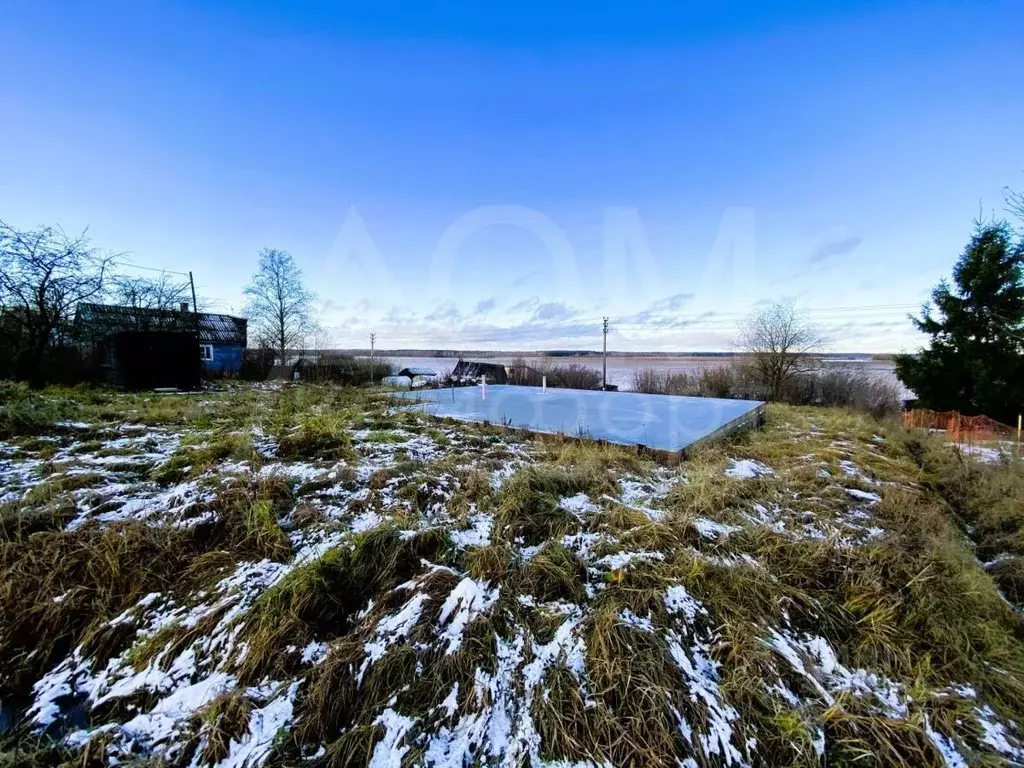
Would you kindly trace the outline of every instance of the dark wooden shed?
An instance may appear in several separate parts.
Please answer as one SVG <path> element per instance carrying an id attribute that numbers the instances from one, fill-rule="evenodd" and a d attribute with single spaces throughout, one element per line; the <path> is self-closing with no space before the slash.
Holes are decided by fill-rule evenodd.
<path id="1" fill-rule="evenodd" d="M 508 384 L 508 376 L 504 365 L 493 363 L 459 360 L 451 375 L 451 379 L 456 383 L 477 383 L 484 375 L 489 384 Z"/>

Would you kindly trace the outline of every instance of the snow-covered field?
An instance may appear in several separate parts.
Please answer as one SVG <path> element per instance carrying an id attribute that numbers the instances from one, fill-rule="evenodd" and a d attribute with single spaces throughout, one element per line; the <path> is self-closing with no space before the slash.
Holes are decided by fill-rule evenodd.
<path id="1" fill-rule="evenodd" d="M 974 598 L 985 611 L 987 647 L 952 651 L 965 630 L 944 616 L 918 616 L 947 578 L 928 568 L 904 582 L 900 546 L 926 548 L 906 510 L 926 503 L 914 466 L 866 419 L 851 416 L 820 427 L 806 411 L 785 408 L 764 431 L 670 469 L 618 449 L 574 443 L 531 442 L 493 429 L 435 422 L 370 399 L 338 401 L 324 389 L 317 394 L 247 393 L 255 407 L 233 410 L 234 393 L 212 394 L 171 425 L 83 417 L 60 422 L 50 434 L 12 437 L 0 445 L 6 607 L 31 604 L 39 639 L 26 638 L 27 621 L 7 615 L 0 629 L 3 705 L 16 726 L 3 737 L 54 755 L 90 750 L 114 765 L 150 757 L 176 765 L 541 766 L 838 764 L 867 750 L 882 764 L 969 765 L 983 758 L 1024 763 L 1024 750 L 1012 700 L 1024 656 L 996 592 Z M 133 536 L 162 541 L 184 569 L 170 575 L 152 560 L 120 564 L 140 571 L 111 584 L 101 560 L 128 551 Z M 39 557 L 79 546 L 80 568 L 39 565 Z"/>

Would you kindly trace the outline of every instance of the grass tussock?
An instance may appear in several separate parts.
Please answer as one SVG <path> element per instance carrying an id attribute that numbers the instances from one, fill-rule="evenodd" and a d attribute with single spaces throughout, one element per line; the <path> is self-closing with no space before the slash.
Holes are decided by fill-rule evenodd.
<path id="1" fill-rule="evenodd" d="M 292 549 L 276 522 L 273 505 L 288 491 L 273 483 L 234 486 L 223 491 L 214 504 L 219 513 L 211 523 L 179 528 L 151 526 L 136 522 L 87 526 L 75 531 L 47 530 L 0 541 L 0 568 L 6 576 L 0 584 L 0 614 L 8 617 L 0 634 L 0 658 L 7 659 L 6 674 L 0 682 L 0 698 L 15 705 L 26 700 L 32 682 L 80 644 L 100 663 L 121 651 L 134 633 L 130 626 L 108 627 L 107 622 L 135 604 L 144 594 L 207 589 L 243 558 L 286 558 Z"/>
<path id="2" fill-rule="evenodd" d="M 99 485 L 104 480 L 95 474 L 52 476 L 30 490 L 19 500 L 0 504 L 0 540 L 19 540 L 38 532 L 59 530 L 74 518 L 78 511 L 71 492 Z"/>
<path id="3" fill-rule="evenodd" d="M 292 507 L 293 499 L 291 488 L 286 479 L 278 476 L 272 476 L 261 480 L 239 481 L 221 488 L 213 505 L 216 516 L 211 525 L 213 538 L 223 542 L 239 555 L 276 560 L 285 560 L 292 552 L 292 548 L 278 521 Z"/>
<path id="4" fill-rule="evenodd" d="M 559 544 L 548 543 L 524 565 L 518 584 L 518 591 L 523 594 L 528 594 L 543 602 L 563 600 L 575 603 L 582 602 L 585 598 L 584 586 L 587 581 L 587 573 L 586 564 L 575 554 Z"/>
<path id="5" fill-rule="evenodd" d="M 251 436 L 242 433 L 230 432 L 215 437 L 210 441 L 195 445 L 186 444 L 173 454 L 170 459 L 156 467 L 151 473 L 151 477 L 154 481 L 165 484 L 180 482 L 185 479 L 197 477 L 215 468 L 220 463 L 226 461 L 248 461 L 258 468 L 261 456 L 255 451 Z"/>
<path id="6" fill-rule="evenodd" d="M 251 700 L 241 691 L 236 689 L 219 695 L 201 709 L 195 717 L 198 737 L 198 746 L 197 765 L 216 765 L 228 757 L 231 740 L 238 740 L 249 731 L 249 717 L 253 706 Z"/>
<path id="7" fill-rule="evenodd" d="M 130 525 L 74 532 L 43 532 L 19 541 L 0 542 L 0 568 L 6 576 L 0 584 L 0 613 L 6 617 L 0 637 L 0 656 L 6 660 L 6 673 L 0 681 L 0 698 L 14 706 L 26 701 L 32 683 L 80 643 L 90 648 L 101 662 L 118 651 L 127 637 L 105 626 L 107 621 L 131 606 L 144 594 L 166 590 L 202 548 L 193 531 L 173 531 Z"/>
<path id="8" fill-rule="evenodd" d="M 594 482 L 599 484 L 601 475 L 611 472 L 643 476 L 651 470 L 654 465 L 650 459 L 641 455 L 635 450 L 613 444 L 579 440 L 572 440 L 551 448 L 551 457 L 555 464 L 568 467 L 593 478 Z"/>
<path id="9" fill-rule="evenodd" d="M 1006 598 L 1017 606 L 1024 606 L 1024 463 L 1013 461 L 998 463 L 982 463 L 945 448 L 936 439 L 924 440 L 920 434 L 904 433 L 906 452 L 919 463 L 925 474 L 925 481 L 946 500 L 975 545 L 978 558 L 998 584 Z"/>
<path id="10" fill-rule="evenodd" d="M 296 656 L 284 652 L 290 646 L 302 647 L 316 638 L 327 639 L 343 636 L 351 627 L 352 617 L 364 608 L 380 592 L 407 580 L 422 569 L 422 559 L 443 560 L 449 545 L 443 533 L 428 531 L 404 539 L 393 528 L 378 528 L 355 537 L 351 547 L 337 547 L 294 571 L 262 596 L 249 616 L 242 634 L 250 648 L 239 669 L 240 679 L 254 683 L 266 677 L 280 679 L 295 669 Z"/>
<path id="11" fill-rule="evenodd" d="M 338 420 L 324 416 L 317 416 L 306 420 L 297 428 L 286 433 L 279 440 L 277 454 L 282 459 L 316 458 L 317 459 L 355 461 L 356 457 L 348 434 Z"/>
<path id="12" fill-rule="evenodd" d="M 540 465 L 527 467 L 515 473 L 504 485 L 499 496 L 497 513 L 494 524 L 497 531 L 510 540 L 520 539 L 529 545 L 538 545 L 552 538 L 557 538 L 579 529 L 579 523 L 572 513 L 559 506 L 561 498 L 584 494 L 594 498 L 616 490 L 607 474 L 593 467 L 562 468 L 557 466 Z"/>

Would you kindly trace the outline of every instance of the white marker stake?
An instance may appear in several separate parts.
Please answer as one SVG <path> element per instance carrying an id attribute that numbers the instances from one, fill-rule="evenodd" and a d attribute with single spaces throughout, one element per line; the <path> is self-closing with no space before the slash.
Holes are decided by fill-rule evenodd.
<path id="1" fill-rule="evenodd" d="M 542 377 L 542 392 L 546 393 L 547 386 L 546 379 L 546 375 Z"/>
<path id="2" fill-rule="evenodd" d="M 482 399 L 486 400 L 486 375 L 482 375 L 481 377 Z"/>

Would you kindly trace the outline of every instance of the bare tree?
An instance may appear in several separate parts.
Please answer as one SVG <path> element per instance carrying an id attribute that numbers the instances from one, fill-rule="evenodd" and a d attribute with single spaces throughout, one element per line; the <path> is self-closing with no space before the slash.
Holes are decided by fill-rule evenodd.
<path id="1" fill-rule="evenodd" d="M 101 296 L 111 255 L 102 255 L 84 234 L 71 237 L 58 227 L 41 227 L 34 230 L 22 231 L 0 221 L 0 309 L 3 315 L 2 327 L 12 356 L 16 374 L 25 378 L 35 387 L 45 383 L 45 368 L 51 348 L 66 342 L 71 328 L 72 314 L 77 304 Z"/>
<path id="2" fill-rule="evenodd" d="M 329 352 L 332 347 L 332 336 L 328 328 L 318 322 L 313 321 L 310 326 L 309 335 L 311 342 L 312 350 L 321 355 Z"/>
<path id="3" fill-rule="evenodd" d="M 1016 217 L 1024 224 L 1024 191 L 1016 191 L 1006 186 L 1004 193 L 1006 197 L 1007 211 Z"/>
<path id="4" fill-rule="evenodd" d="M 742 352 L 746 353 L 760 385 L 764 387 L 767 396 L 772 399 L 778 399 L 786 383 L 793 377 L 807 368 L 812 355 L 824 348 L 825 340 L 818 330 L 787 301 L 773 303 L 756 309 L 741 322 L 737 345 Z"/>
<path id="5" fill-rule="evenodd" d="M 247 313 L 257 344 L 269 346 L 276 350 L 282 364 L 287 360 L 287 350 L 302 347 L 306 339 L 315 329 L 310 310 L 315 296 L 304 287 L 300 271 L 289 252 L 266 248 L 259 253 L 259 267 L 245 293 L 248 298 Z"/>
<path id="6" fill-rule="evenodd" d="M 190 304 L 191 290 L 189 283 L 172 279 L 166 273 L 162 273 L 158 279 L 153 279 L 116 275 L 110 278 L 109 296 L 114 303 L 141 311 L 131 314 L 131 321 L 135 326 L 135 330 L 151 330 L 175 324 L 173 316 L 164 313 L 179 311 L 183 304 Z"/>

